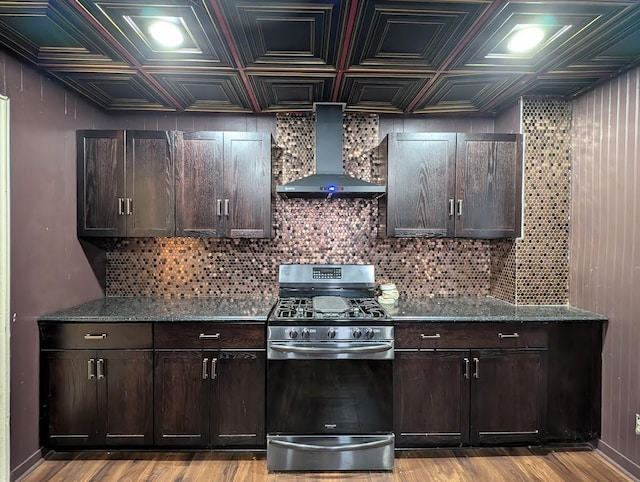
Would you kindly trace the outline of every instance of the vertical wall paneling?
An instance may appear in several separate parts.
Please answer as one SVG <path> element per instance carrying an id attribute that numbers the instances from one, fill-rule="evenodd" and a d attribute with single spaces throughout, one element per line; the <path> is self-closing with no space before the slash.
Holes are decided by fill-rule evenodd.
<path id="1" fill-rule="evenodd" d="M 640 412 L 640 357 L 637 350 L 640 345 L 640 298 L 637 293 L 640 282 L 640 255 L 637 245 L 640 239 L 639 203 L 640 177 L 639 173 L 640 155 L 639 141 L 640 131 L 640 69 L 634 69 L 574 100 L 573 124 L 572 189 L 571 213 L 572 217 L 569 270 L 570 274 L 570 301 L 573 305 L 602 313 L 609 318 L 604 340 L 603 361 L 602 434 L 600 448 L 609 456 L 636 476 L 640 478 L 640 436 L 635 434 L 635 415 Z"/>

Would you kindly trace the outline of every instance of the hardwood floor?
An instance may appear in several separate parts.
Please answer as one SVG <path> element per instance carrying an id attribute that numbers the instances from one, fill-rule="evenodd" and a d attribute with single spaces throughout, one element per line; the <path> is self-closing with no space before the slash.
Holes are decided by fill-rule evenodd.
<path id="1" fill-rule="evenodd" d="M 403 482 L 524 481 L 565 482 L 582 481 L 615 482 L 632 480 L 619 471 L 597 452 L 589 450 L 559 450 L 519 448 L 490 448 L 486 449 L 462 449 L 399 453 L 396 459 L 394 472 L 289 472 L 267 473 L 264 453 L 252 455 L 237 453 L 203 452 L 99 452 L 55 453 L 31 472 L 20 478 L 18 482 L 134 482 L 143 481 L 166 482 L 313 482 Z"/>

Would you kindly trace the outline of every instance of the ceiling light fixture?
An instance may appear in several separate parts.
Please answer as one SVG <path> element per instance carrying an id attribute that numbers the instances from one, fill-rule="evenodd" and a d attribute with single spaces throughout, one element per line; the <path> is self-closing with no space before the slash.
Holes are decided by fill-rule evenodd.
<path id="1" fill-rule="evenodd" d="M 167 47 L 177 47 L 183 43 L 184 38 L 180 29 L 174 23 L 164 20 L 159 20 L 152 23 L 149 27 L 149 33 L 160 45 Z"/>
<path id="2" fill-rule="evenodd" d="M 523 53 L 531 50 L 540 44 L 544 38 L 544 32 L 539 26 L 525 26 L 515 31 L 512 35 L 507 47 L 509 51 L 516 53 Z"/>

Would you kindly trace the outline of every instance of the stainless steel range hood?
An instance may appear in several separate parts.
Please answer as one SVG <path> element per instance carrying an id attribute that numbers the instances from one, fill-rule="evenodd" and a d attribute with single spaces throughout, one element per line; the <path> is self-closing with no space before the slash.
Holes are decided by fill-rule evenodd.
<path id="1" fill-rule="evenodd" d="M 352 198 L 376 198 L 386 194 L 386 187 L 358 179 L 344 174 L 343 170 L 342 147 L 343 126 L 342 115 L 344 104 L 336 103 L 317 103 L 313 105 L 316 113 L 316 147 L 315 151 L 316 173 L 277 187 L 276 192 L 284 198 L 329 198 L 333 197 Z"/>

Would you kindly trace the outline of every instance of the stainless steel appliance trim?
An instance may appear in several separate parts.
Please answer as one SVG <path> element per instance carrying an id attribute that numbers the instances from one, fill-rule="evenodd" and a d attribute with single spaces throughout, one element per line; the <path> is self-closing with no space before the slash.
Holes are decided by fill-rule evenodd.
<path id="1" fill-rule="evenodd" d="M 331 446 L 299 443 L 273 439 L 269 441 L 270 444 L 292 449 L 295 450 L 311 451 L 338 452 L 344 451 L 365 450 L 390 445 L 394 443 L 393 438 L 390 437 L 373 441 L 354 444 L 340 445 Z"/>
<path id="2" fill-rule="evenodd" d="M 388 351 L 393 349 L 393 344 L 389 342 L 377 344 L 363 344 L 349 343 L 349 346 L 337 347 L 332 348 L 327 346 L 327 342 L 322 345 L 297 345 L 289 343 L 278 344 L 273 342 L 269 346 L 272 350 L 284 353 L 315 354 L 349 354 L 378 353 Z"/>
<path id="3" fill-rule="evenodd" d="M 272 471 L 285 471 L 289 470 L 304 471 L 370 470 L 393 470 L 394 462 L 395 437 L 393 433 L 386 433 L 374 435 L 352 436 L 347 435 L 333 436 L 296 435 L 267 435 L 267 470 Z"/>

